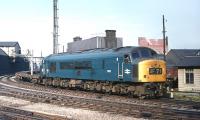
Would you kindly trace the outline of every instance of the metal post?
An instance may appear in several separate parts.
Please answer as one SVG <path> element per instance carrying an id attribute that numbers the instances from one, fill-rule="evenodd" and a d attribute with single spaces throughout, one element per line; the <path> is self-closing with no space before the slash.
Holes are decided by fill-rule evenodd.
<path id="1" fill-rule="evenodd" d="M 163 14 L 163 49 L 164 61 L 166 61 L 166 41 L 165 38 L 166 40 L 165 34 L 166 30 L 165 32 L 165 19 Z"/>
<path id="2" fill-rule="evenodd" d="M 57 11 L 58 9 L 57 4 L 58 0 L 53 0 L 53 54 L 59 53 L 58 52 L 58 16 Z"/>
<path id="3" fill-rule="evenodd" d="M 63 54 L 65 51 L 65 49 L 63 44 Z"/>
<path id="4" fill-rule="evenodd" d="M 33 49 L 32 51 L 32 55 L 31 53 L 30 61 L 31 63 L 30 62 L 31 71 L 31 75 L 33 75 Z"/>

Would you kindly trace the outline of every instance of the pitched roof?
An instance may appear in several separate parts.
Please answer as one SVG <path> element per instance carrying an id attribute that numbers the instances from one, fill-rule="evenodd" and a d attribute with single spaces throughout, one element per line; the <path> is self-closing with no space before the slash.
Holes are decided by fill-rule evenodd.
<path id="1" fill-rule="evenodd" d="M 167 63 L 174 66 L 181 67 L 200 67 L 200 49 L 172 49 L 167 55 Z"/>
<path id="2" fill-rule="evenodd" d="M 0 47 L 13 47 L 17 45 L 18 44 L 19 46 L 19 43 L 17 42 L 0 42 Z"/>
<path id="3" fill-rule="evenodd" d="M 0 55 L 4 55 L 3 56 L 7 55 L 0 47 Z"/>

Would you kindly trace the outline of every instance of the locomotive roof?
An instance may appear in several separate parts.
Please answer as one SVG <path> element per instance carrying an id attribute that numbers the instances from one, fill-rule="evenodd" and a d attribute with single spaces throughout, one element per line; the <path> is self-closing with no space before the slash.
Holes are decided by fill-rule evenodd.
<path id="1" fill-rule="evenodd" d="M 139 49 L 148 49 L 153 51 L 152 49 L 144 47 L 127 46 L 127 47 L 114 48 L 110 49 L 106 48 L 100 48 L 83 51 L 75 52 L 72 53 L 68 52 L 56 54 L 53 54 L 46 57 L 45 59 L 51 60 L 55 60 L 70 59 L 77 58 L 75 59 L 92 58 L 109 57 L 122 56 L 126 53 L 131 53 L 133 51 L 137 51 Z"/>

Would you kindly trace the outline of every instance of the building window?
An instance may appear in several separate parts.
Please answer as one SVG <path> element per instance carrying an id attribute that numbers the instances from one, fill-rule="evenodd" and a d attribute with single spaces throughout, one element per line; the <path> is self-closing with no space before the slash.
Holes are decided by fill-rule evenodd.
<path id="1" fill-rule="evenodd" d="M 186 84 L 194 84 L 194 76 L 193 69 L 185 69 L 185 76 Z"/>

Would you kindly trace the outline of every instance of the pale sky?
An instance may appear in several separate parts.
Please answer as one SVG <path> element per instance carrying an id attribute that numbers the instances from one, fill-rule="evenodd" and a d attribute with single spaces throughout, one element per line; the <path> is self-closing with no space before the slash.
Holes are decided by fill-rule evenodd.
<path id="1" fill-rule="evenodd" d="M 200 50 L 200 39 L 199 35 L 200 21 L 200 0 L 58 0 L 59 12 L 58 10 L 59 18 L 59 37 L 60 51 L 62 51 L 62 46 L 64 45 L 66 50 L 67 43 L 73 41 L 72 38 L 76 36 L 80 36 L 84 39 L 97 36 L 105 36 L 105 29 L 113 29 L 117 31 L 116 33 L 118 37 L 122 37 L 123 39 L 124 46 L 138 46 L 138 37 L 156 38 L 154 39 L 162 38 L 162 17 L 163 13 L 167 19 L 166 26 L 167 35 L 169 39 L 169 49 L 178 49 L 182 48 L 189 49 L 195 48 Z M 18 41 L 23 51 L 30 49 L 34 51 L 34 56 L 40 56 L 42 51 L 44 57 L 52 53 L 53 45 L 53 0 L 0 0 L 0 41 Z"/>

